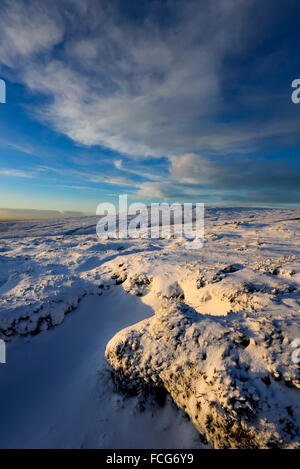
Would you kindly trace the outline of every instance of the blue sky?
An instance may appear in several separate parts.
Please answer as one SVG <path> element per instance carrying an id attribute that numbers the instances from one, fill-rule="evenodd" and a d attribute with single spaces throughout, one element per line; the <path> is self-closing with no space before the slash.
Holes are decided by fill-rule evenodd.
<path id="1" fill-rule="evenodd" d="M 156 200 L 202 202 L 213 205 L 298 207 L 300 200 L 300 159 L 300 106 L 291 102 L 291 82 L 300 75 L 299 36 L 298 19 L 299 5 L 296 0 L 251 1 L 243 0 L 168 1 L 148 0 L 113 1 L 87 0 L 5 0 L 1 2 L 0 27 L 0 77 L 7 83 L 7 103 L 0 106 L 0 217 L 5 218 L 56 216 L 61 214 L 94 213 L 98 202 L 116 201 L 119 194 L 129 193 L 130 200 L 149 203 Z"/>

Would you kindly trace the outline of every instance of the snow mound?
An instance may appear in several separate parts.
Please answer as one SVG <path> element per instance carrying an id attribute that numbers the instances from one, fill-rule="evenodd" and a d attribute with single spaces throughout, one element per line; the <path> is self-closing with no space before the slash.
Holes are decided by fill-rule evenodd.
<path id="1" fill-rule="evenodd" d="M 167 390 L 176 404 L 188 414 L 201 434 L 216 448 L 300 448 L 300 368 L 292 359 L 294 340 L 300 338 L 300 230 L 297 212 L 276 210 L 215 210 L 206 211 L 206 242 L 202 250 L 191 252 L 184 251 L 180 240 L 172 240 L 159 251 L 138 253 L 126 257 L 126 280 L 123 285 L 126 291 L 141 297 L 141 301 L 153 308 L 155 316 L 118 333 L 107 345 L 106 358 L 117 378 L 129 392 L 138 392 L 142 389 L 157 387 L 158 391 Z"/>
<path id="2" fill-rule="evenodd" d="M 106 359 L 113 369 L 118 378 L 131 393 L 137 393 L 145 387 L 167 390 L 177 405 L 188 414 L 201 434 L 216 448 L 265 448 L 280 447 L 285 448 L 300 447 L 299 436 L 300 412 L 299 392 L 300 386 L 300 377 L 299 368 L 291 363 L 290 352 L 287 347 L 288 339 L 283 333 L 280 321 L 250 315 L 238 321 L 227 317 L 212 319 L 198 314 L 181 302 L 171 303 L 167 301 L 154 316 L 120 332 L 108 343 L 106 350 Z"/>

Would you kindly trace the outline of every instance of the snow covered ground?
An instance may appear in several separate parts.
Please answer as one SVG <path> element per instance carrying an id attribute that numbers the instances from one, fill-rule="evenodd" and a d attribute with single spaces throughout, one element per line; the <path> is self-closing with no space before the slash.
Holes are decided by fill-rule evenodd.
<path id="1" fill-rule="evenodd" d="M 104 359 L 105 344 L 121 328 L 149 316 L 152 312 L 149 307 L 143 306 L 136 297 L 126 295 L 119 287 L 103 296 L 92 295 L 83 299 L 76 311 L 59 327 L 33 337 L 9 343 L 7 353 L 7 364 L 1 366 L 0 399 L 1 424 L 0 429 L 0 448 L 142 448 L 146 445 L 153 448 L 160 447 L 197 447 L 202 446 L 197 433 L 189 421 L 180 414 L 170 400 L 163 409 L 154 405 L 147 407 L 144 412 L 140 412 L 140 401 L 135 398 L 127 399 L 116 392 Z M 178 435 L 178 425 L 182 431 Z"/>
<path id="2" fill-rule="evenodd" d="M 184 250 L 185 239 L 99 240 L 95 233 L 97 218 L 91 217 L 54 221 L 0 223 L 0 337 L 7 342 L 7 364 L 0 364 L 0 447 L 101 447 L 105 448 L 160 447 L 175 448 L 204 447 L 202 435 L 215 447 L 293 447 L 299 445 L 300 412 L 299 407 L 300 383 L 299 366 L 291 360 L 293 339 L 300 339 L 300 242 L 300 211 L 259 209 L 207 209 L 205 220 L 205 244 L 201 250 Z M 165 390 L 169 391 L 164 405 L 160 407 L 151 394 Z M 170 397 L 188 414 L 194 424 L 172 403 Z M 117 392 L 114 381 L 126 392 Z"/>

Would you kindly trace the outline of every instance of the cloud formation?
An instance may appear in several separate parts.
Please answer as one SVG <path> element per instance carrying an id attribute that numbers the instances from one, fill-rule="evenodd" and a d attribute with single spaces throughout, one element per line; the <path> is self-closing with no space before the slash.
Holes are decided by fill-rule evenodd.
<path id="1" fill-rule="evenodd" d="M 290 0 L 283 10 L 276 0 L 271 8 L 260 1 L 236 0 L 143 1 L 55 0 L 4 0 L 1 5 L 0 32 L 0 69 L 11 81 L 22 83 L 35 96 L 43 99 L 29 109 L 35 118 L 70 138 L 77 144 L 90 146 L 99 145 L 121 154 L 114 159 L 111 175 L 71 169 L 68 174 L 91 182 L 131 187 L 139 197 L 158 196 L 167 198 L 200 196 L 219 200 L 223 198 L 246 200 L 288 199 L 287 190 L 293 200 L 298 198 L 299 169 L 283 165 L 283 157 L 273 164 L 265 157 L 257 156 L 262 149 L 281 148 L 299 144 L 300 113 L 290 103 L 290 77 L 281 75 L 281 70 L 288 70 L 288 62 L 295 67 L 295 61 L 290 60 L 294 41 L 278 43 L 280 28 L 297 3 Z M 157 159 L 165 157 L 170 169 L 163 174 L 155 163 L 151 169 L 143 163 L 149 158 Z M 135 166 L 125 164 L 123 158 L 136 160 Z M 65 169 L 50 170 L 63 174 Z M 257 22 L 258 8 L 261 16 Z M 255 153 L 255 164 L 251 159 Z"/>
<path id="2" fill-rule="evenodd" d="M 0 175 L 1 175 L 9 177 L 15 177 L 28 178 L 32 178 L 33 176 L 31 173 L 26 171 L 14 169 L 10 169 L 0 168 Z"/>
<path id="3" fill-rule="evenodd" d="M 245 0 L 209 0 L 200 2 L 142 2 L 140 17 L 135 21 L 122 6 L 122 2 L 101 2 L 94 0 L 72 1 L 4 0 L 1 17 L 0 60 L 13 71 L 14 75 L 32 91 L 49 97 L 47 103 L 35 110 L 35 115 L 75 141 L 87 145 L 100 145 L 133 156 L 167 156 L 193 150 L 232 151 L 253 148 L 254 141 L 282 133 L 291 133 L 294 129 L 286 125 L 283 130 L 279 117 L 255 129 L 252 122 L 215 123 L 215 119 L 229 104 L 224 102 L 224 93 L 228 72 L 225 60 L 242 57 L 262 39 L 262 31 L 248 27 L 256 4 L 261 6 L 263 21 L 267 22 L 261 2 L 249 2 Z"/>
<path id="4" fill-rule="evenodd" d="M 250 156 L 242 160 L 238 157 L 222 158 L 218 157 L 208 158 L 194 153 L 184 154 L 173 160 L 170 168 L 171 176 L 169 182 L 158 183 L 155 187 L 146 183 L 141 188 L 141 194 L 153 193 L 154 189 L 159 192 L 161 197 L 168 198 L 180 197 L 193 198 L 213 198 L 215 202 L 232 203 L 238 201 L 252 203 L 283 204 L 289 202 L 293 204 L 299 204 L 300 200 L 299 186 L 300 176 L 300 169 L 299 164 L 291 164 L 279 158 L 275 159 L 260 158 L 253 161 Z"/>

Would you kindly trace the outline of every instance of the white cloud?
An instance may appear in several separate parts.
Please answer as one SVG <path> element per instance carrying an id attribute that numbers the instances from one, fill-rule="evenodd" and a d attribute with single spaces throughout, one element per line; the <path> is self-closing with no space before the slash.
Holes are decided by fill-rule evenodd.
<path id="1" fill-rule="evenodd" d="M 208 159 L 194 153 L 182 154 L 178 159 L 174 159 L 171 168 L 171 174 L 179 180 L 183 182 L 194 184 L 202 184 L 206 185 L 212 182 L 213 178 L 219 177 L 219 168 L 215 165 Z"/>
<path id="2" fill-rule="evenodd" d="M 30 2 L 16 1 L 4 1 L 1 5 L 0 28 L 0 59 L 2 63 L 13 68 L 19 67 L 20 63 L 39 52 L 45 52 L 61 41 L 63 36 L 63 29 L 60 16 L 55 8 L 49 8 L 47 2 L 41 2 L 37 0 L 31 0 Z"/>
<path id="3" fill-rule="evenodd" d="M 114 163 L 113 161 L 115 168 L 119 169 L 123 169 L 123 160 L 114 160 Z"/>
<path id="4" fill-rule="evenodd" d="M 131 187 L 131 188 L 135 186 L 137 184 L 132 180 L 127 178 L 121 177 L 109 177 L 105 179 L 105 183 L 109 184 L 116 185 Z"/>
<path id="5" fill-rule="evenodd" d="M 0 168 L 0 175 L 10 177 L 15 177 L 28 178 L 32 178 L 33 176 L 33 174 L 32 173 L 21 170 L 11 169 Z"/>
<path id="6" fill-rule="evenodd" d="M 26 9 L 24 0 L 7 2 L 1 17 L 3 28 L 1 36 L 0 60 L 11 67 L 17 77 L 32 91 L 47 95 L 50 99 L 45 106 L 35 109 L 35 115 L 75 141 L 87 145 L 100 145 L 133 156 L 168 156 L 201 147 L 220 147 L 218 133 L 214 129 L 214 118 L 218 113 L 222 104 L 220 84 L 222 79 L 222 61 L 227 52 L 243 50 L 247 45 L 246 23 L 248 6 L 247 0 L 231 1 L 209 1 L 202 3 L 200 13 L 198 2 L 177 2 L 166 12 L 175 16 L 172 26 L 159 27 L 159 19 L 152 8 L 145 21 L 134 23 L 119 16 L 118 8 L 111 5 L 105 8 L 98 2 L 87 0 L 82 3 L 65 0 L 48 2 L 29 1 Z M 244 141 L 238 130 L 227 143 Z M 59 54 L 55 53 L 54 46 L 64 40 Z M 17 57 L 27 58 L 27 61 L 13 60 Z M 221 141 L 226 141 L 227 130 Z"/>

